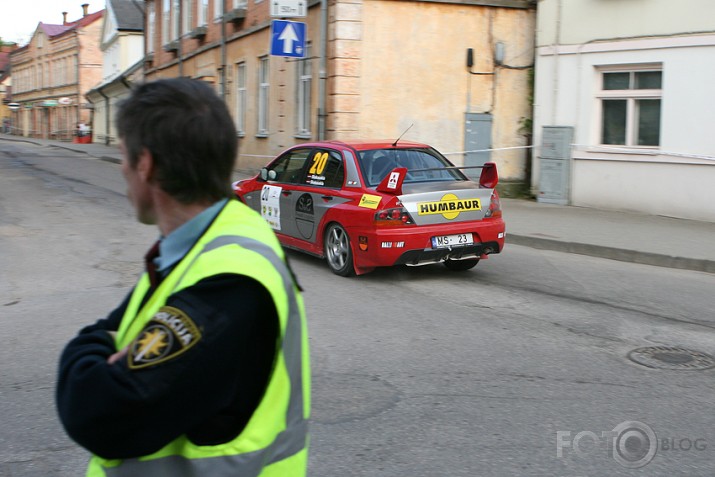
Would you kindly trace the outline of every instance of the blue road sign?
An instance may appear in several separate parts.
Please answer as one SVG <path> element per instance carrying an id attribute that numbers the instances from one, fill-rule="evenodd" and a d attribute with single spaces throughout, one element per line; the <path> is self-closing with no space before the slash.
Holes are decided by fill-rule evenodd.
<path id="1" fill-rule="evenodd" d="M 306 24 L 301 22 L 297 22 L 282 20 L 273 20 L 271 27 L 271 55 L 278 56 L 303 58 L 305 56 Z"/>

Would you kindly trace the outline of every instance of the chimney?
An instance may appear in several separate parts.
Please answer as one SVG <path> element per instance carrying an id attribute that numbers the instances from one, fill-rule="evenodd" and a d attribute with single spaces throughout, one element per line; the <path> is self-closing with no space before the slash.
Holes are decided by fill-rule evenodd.
<path id="1" fill-rule="evenodd" d="M 83 17 L 86 17 L 88 14 L 88 10 L 89 4 L 87 3 L 83 4 L 82 3 L 83 13 Z"/>
<path id="2" fill-rule="evenodd" d="M 62 12 L 63 18 L 63 25 L 66 25 L 67 23 L 67 16 L 68 12 Z"/>

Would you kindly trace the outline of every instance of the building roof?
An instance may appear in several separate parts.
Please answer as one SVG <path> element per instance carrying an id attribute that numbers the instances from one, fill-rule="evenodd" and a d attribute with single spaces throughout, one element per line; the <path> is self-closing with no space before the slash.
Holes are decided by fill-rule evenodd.
<path id="1" fill-rule="evenodd" d="M 144 31 L 144 13 L 134 0 L 107 0 L 111 4 L 111 8 L 114 12 L 117 23 L 117 31 Z"/>
<path id="2" fill-rule="evenodd" d="M 53 37 L 61 34 L 71 29 L 73 27 L 66 25 L 49 24 L 41 22 L 40 21 L 39 26 L 48 37 Z"/>
<path id="3" fill-rule="evenodd" d="M 104 9 L 94 13 L 88 14 L 77 20 L 73 22 L 68 22 L 68 25 L 75 27 L 82 27 L 86 26 L 103 17 L 105 11 Z"/>
<path id="4" fill-rule="evenodd" d="M 62 34 L 70 30 L 86 26 L 103 17 L 104 10 L 100 10 L 100 11 L 86 15 L 79 19 L 71 22 L 67 22 L 63 24 L 51 24 L 40 22 L 39 26 L 48 37 L 54 37 Z"/>

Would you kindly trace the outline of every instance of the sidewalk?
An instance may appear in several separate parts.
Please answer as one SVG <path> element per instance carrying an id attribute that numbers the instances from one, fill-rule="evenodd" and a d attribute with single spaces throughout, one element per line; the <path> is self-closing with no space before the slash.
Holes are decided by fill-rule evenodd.
<path id="1" fill-rule="evenodd" d="M 535 248 L 581 254 L 610 259 L 666 267 L 715 273 L 715 223 L 580 207 L 555 205 L 515 199 L 502 199 L 502 207 L 507 230 L 507 243 Z"/>
<path id="2" fill-rule="evenodd" d="M 658 266 L 715 273 L 715 223 L 597 209 L 547 204 L 526 200 L 502 198 L 502 208 L 507 227 L 506 243 L 534 248 L 580 254 L 610 259 Z M 117 147 L 97 144 L 77 144 L 12 136 L 0 134 L 0 140 L 21 141 L 49 147 L 58 147 L 87 154 L 102 160 L 119 163 L 122 157 Z M 236 171 L 236 177 L 246 176 Z"/>

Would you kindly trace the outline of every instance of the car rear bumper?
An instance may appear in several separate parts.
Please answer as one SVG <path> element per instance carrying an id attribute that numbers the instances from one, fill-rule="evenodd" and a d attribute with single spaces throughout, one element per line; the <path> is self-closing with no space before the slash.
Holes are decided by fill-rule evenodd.
<path id="1" fill-rule="evenodd" d="M 422 265 L 442 262 L 446 260 L 477 259 L 481 258 L 482 256 L 500 252 L 501 248 L 498 242 L 487 242 L 466 246 L 458 246 L 446 248 L 414 250 L 407 251 L 400 256 L 394 264 L 415 265 Z"/>
<path id="2" fill-rule="evenodd" d="M 451 224 L 447 227 L 443 225 L 435 226 L 413 226 L 364 229 L 356 228 L 348 231 L 354 250 L 354 257 L 356 268 L 371 268 L 401 264 L 412 265 L 422 265 L 441 262 L 450 259 L 480 258 L 485 254 L 500 253 L 504 245 L 505 235 L 505 224 L 501 218 L 474 222 L 466 222 Z M 472 232 L 473 245 L 432 248 L 431 237 Z"/>

